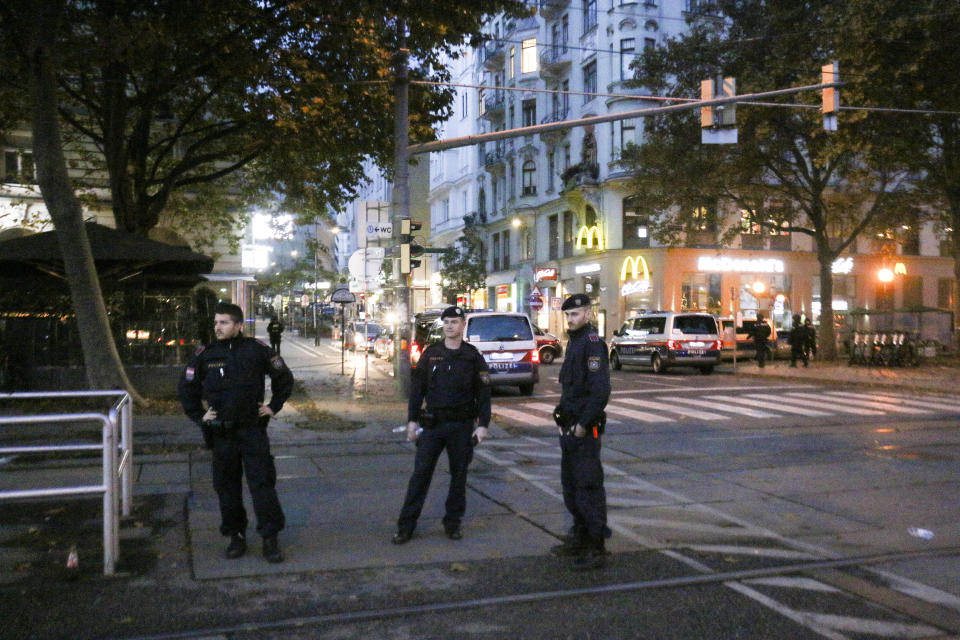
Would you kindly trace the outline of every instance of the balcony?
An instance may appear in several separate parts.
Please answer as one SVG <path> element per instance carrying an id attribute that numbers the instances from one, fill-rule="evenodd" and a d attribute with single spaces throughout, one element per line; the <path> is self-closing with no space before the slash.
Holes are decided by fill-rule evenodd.
<path id="1" fill-rule="evenodd" d="M 548 45 L 543 47 L 539 57 L 540 71 L 542 76 L 547 77 L 555 77 L 570 71 L 572 60 L 572 53 L 565 43 L 562 44 Z"/>
<path id="2" fill-rule="evenodd" d="M 504 64 L 505 46 L 503 42 L 498 40 L 486 42 L 483 46 L 483 63 L 485 68 L 489 70 L 501 70 Z"/>
<path id="3" fill-rule="evenodd" d="M 493 150 L 487 151 L 482 151 L 480 159 L 487 171 L 503 171 L 505 168 L 506 152 L 505 146 L 501 145 L 497 145 Z"/>
<path id="4" fill-rule="evenodd" d="M 548 124 L 556 122 L 561 122 L 566 120 L 568 115 L 568 110 L 564 109 L 558 109 L 547 114 L 541 119 L 540 124 Z M 551 131 L 545 131 L 540 133 L 540 139 L 545 142 L 554 142 L 564 137 L 569 133 L 569 129 L 558 129 Z"/>
<path id="5" fill-rule="evenodd" d="M 560 178 L 563 185 L 563 191 L 567 191 L 572 190 L 581 186 L 589 186 L 597 184 L 599 173 L 599 166 L 595 164 L 588 164 L 578 163 L 569 167 L 561 173 Z"/>
<path id="6" fill-rule="evenodd" d="M 570 5 L 570 0 L 540 0 L 538 14 L 545 20 L 550 20 L 562 14 Z"/>
<path id="7" fill-rule="evenodd" d="M 503 120 L 505 109 L 505 92 L 501 91 L 497 91 L 484 97 L 484 111 L 480 116 L 488 120 Z"/>

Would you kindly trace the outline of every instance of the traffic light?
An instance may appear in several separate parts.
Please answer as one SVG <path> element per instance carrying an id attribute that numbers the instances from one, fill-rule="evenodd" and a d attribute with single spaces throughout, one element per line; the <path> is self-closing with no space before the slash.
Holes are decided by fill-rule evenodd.
<path id="1" fill-rule="evenodd" d="M 737 142 L 736 117 L 736 103 L 730 103 L 722 105 L 701 107 L 701 139 L 703 144 L 728 144 Z M 717 98 L 732 97 L 736 95 L 736 80 L 732 77 L 717 77 L 701 81 L 701 100 L 705 101 Z"/>
<path id="2" fill-rule="evenodd" d="M 823 88 L 822 104 L 823 122 L 823 128 L 828 131 L 837 131 L 837 115 L 840 105 L 840 93 L 838 87 Z M 839 82 L 839 66 L 837 60 L 821 67 L 821 83 L 824 84 Z"/>
<path id="3" fill-rule="evenodd" d="M 400 267 L 399 272 L 402 274 L 408 274 L 415 268 L 420 266 L 421 261 L 416 259 L 424 253 L 424 247 L 413 243 L 413 232 L 418 231 L 422 228 L 422 223 L 414 221 L 409 218 L 401 218 L 400 249 Z"/>

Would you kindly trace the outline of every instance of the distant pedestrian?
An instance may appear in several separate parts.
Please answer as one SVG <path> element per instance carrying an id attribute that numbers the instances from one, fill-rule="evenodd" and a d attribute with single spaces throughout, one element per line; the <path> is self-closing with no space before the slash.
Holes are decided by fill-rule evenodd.
<path id="1" fill-rule="evenodd" d="M 575 570 L 597 569 L 605 564 L 605 539 L 608 533 L 604 474 L 600 456 L 602 436 L 606 422 L 604 410 L 610 396 L 610 378 L 607 346 L 590 323 L 593 316 L 588 295 L 580 293 L 570 296 L 562 305 L 568 328 L 569 342 L 559 377 L 562 388 L 560 402 L 553 413 L 560 432 L 561 464 L 561 479 L 564 503 L 573 518 L 573 530 L 563 543 L 552 548 L 551 552 L 559 556 L 574 556 L 573 566 Z"/>
<path id="2" fill-rule="evenodd" d="M 804 367 L 808 367 L 808 344 L 807 329 L 801 321 L 801 314 L 794 314 L 792 318 L 793 324 L 788 341 L 791 349 L 791 358 L 790 367 L 796 368 L 798 359 L 803 361 Z"/>
<path id="3" fill-rule="evenodd" d="M 757 361 L 759 368 L 764 368 L 766 359 L 768 354 L 768 341 L 772 332 L 770 327 L 766 322 L 762 313 L 758 312 L 756 316 L 756 320 L 752 331 L 754 342 Z"/>
<path id="4" fill-rule="evenodd" d="M 451 478 L 445 505 L 443 527 L 448 538 L 459 541 L 462 537 L 461 523 L 466 507 L 466 484 L 468 467 L 472 458 L 473 448 L 486 438 L 491 415 L 490 380 L 487 364 L 477 348 L 462 340 L 466 322 L 463 308 L 452 306 L 441 312 L 444 340 L 428 347 L 424 350 L 412 375 L 412 384 L 408 407 L 407 439 L 417 444 L 414 466 L 397 524 L 398 530 L 391 540 L 395 544 L 404 544 L 411 539 L 424 504 L 436 464 L 442 452 L 446 449 Z"/>
<path id="5" fill-rule="evenodd" d="M 806 362 L 812 357 L 816 357 L 817 349 L 817 335 L 816 330 L 809 318 L 804 321 L 804 326 L 806 333 L 806 339 L 807 339 L 805 348 L 806 354 Z"/>
<path id="6" fill-rule="evenodd" d="M 282 336 L 285 328 L 283 324 L 278 321 L 276 317 L 272 317 L 270 322 L 267 327 L 267 331 L 269 336 L 269 340 L 275 354 L 279 355 Z"/>
<path id="7" fill-rule="evenodd" d="M 220 532 L 231 540 L 226 550 L 227 558 L 240 558 L 246 551 L 247 516 L 243 501 L 242 478 L 245 473 L 257 519 L 257 530 L 263 538 L 263 555 L 269 562 L 281 562 L 283 558 L 276 535 L 284 528 L 285 518 L 275 490 L 276 471 L 267 433 L 267 426 L 271 417 L 280 411 L 293 390 L 294 378 L 283 360 L 261 341 L 242 336 L 243 312 L 237 305 L 220 303 L 216 306 L 214 320 L 215 342 L 198 350 L 189 361 L 178 384 L 178 395 L 187 416 L 201 426 L 205 444 L 212 452 L 213 483 L 219 499 L 221 517 Z M 265 378 L 270 375 L 272 400 L 265 405 Z"/>

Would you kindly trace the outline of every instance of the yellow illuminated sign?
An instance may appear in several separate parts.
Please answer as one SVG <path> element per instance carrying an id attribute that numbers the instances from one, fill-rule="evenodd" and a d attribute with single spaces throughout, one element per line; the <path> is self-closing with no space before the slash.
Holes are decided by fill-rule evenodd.
<path id="1" fill-rule="evenodd" d="M 588 227 L 585 225 L 579 229 L 576 240 L 576 249 L 582 249 L 585 243 L 587 249 L 593 249 L 595 240 L 597 250 L 603 250 L 604 246 L 602 232 L 599 225 Z"/>
<path id="2" fill-rule="evenodd" d="M 643 256 L 628 256 L 624 261 L 622 265 L 620 276 L 620 281 L 626 281 L 628 272 L 632 273 L 632 279 L 638 279 L 640 270 L 642 267 L 643 279 L 648 281 L 650 277 L 648 266 Z"/>
<path id="3" fill-rule="evenodd" d="M 897 262 L 894 267 L 894 273 L 901 275 L 906 275 L 907 271 L 905 264 L 901 262 Z"/>

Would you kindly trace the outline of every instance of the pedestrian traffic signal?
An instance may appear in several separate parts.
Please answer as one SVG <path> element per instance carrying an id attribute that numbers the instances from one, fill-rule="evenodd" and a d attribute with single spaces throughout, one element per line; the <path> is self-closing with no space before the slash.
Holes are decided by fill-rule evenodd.
<path id="1" fill-rule="evenodd" d="M 823 126 L 826 131 L 837 131 L 837 114 L 839 110 L 840 102 L 840 96 L 839 89 L 834 87 L 823 88 L 822 104 L 823 120 Z M 837 60 L 827 65 L 822 66 L 821 71 L 821 83 L 824 84 L 834 83 L 839 81 L 839 66 Z"/>
<path id="2" fill-rule="evenodd" d="M 420 266 L 421 261 L 416 259 L 424 253 L 424 247 L 413 243 L 414 238 L 412 234 L 422 228 L 422 223 L 414 221 L 409 218 L 402 218 L 400 232 L 400 265 L 399 272 L 402 274 L 409 274 L 414 269 Z"/>
<path id="3" fill-rule="evenodd" d="M 409 274 L 414 269 L 421 265 L 421 260 L 415 258 L 422 256 L 425 251 L 425 247 L 414 244 L 405 243 L 400 245 L 400 274 Z"/>
<path id="4" fill-rule="evenodd" d="M 724 144 L 737 142 L 736 117 L 736 103 L 731 102 L 727 104 L 701 107 L 701 118 L 702 144 Z M 701 81 L 701 100 L 706 101 L 718 98 L 734 97 L 736 93 L 736 80 L 732 77 L 717 77 Z"/>

